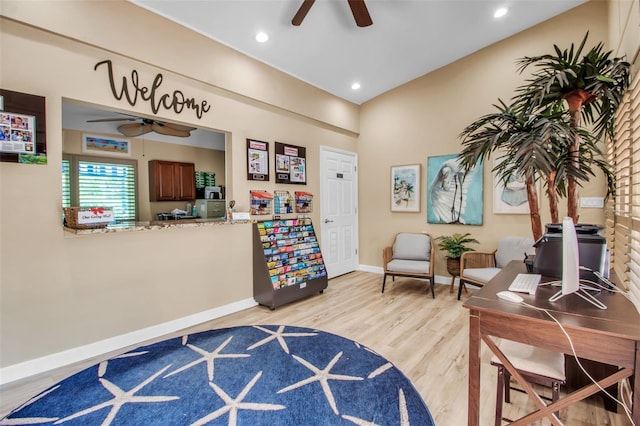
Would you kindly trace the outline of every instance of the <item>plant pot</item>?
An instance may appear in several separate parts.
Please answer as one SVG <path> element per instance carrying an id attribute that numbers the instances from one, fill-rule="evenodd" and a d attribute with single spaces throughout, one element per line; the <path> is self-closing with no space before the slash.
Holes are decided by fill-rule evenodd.
<path id="1" fill-rule="evenodd" d="M 456 277 L 454 276 L 459 276 L 460 272 L 460 260 L 461 259 L 457 258 L 456 259 L 447 257 L 446 260 L 447 271 L 451 276 Z"/>

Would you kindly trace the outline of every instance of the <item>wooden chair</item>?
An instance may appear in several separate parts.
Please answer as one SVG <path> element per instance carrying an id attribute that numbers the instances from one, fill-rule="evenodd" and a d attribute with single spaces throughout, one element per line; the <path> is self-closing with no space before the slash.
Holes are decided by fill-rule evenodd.
<path id="1" fill-rule="evenodd" d="M 383 248 L 383 256 L 384 274 L 382 286 L 382 294 L 384 292 L 387 275 L 391 276 L 394 282 L 396 276 L 428 279 L 430 284 L 432 298 L 435 298 L 434 287 L 434 269 L 435 249 L 433 243 L 433 239 L 429 233 L 398 233 L 395 237 L 392 246 Z"/>
<path id="2" fill-rule="evenodd" d="M 497 275 L 497 273 L 511 261 L 520 259 L 524 260 L 527 255 L 535 254 L 535 250 L 533 246 L 534 242 L 531 238 L 523 237 L 507 236 L 500 239 L 498 243 L 498 248 L 491 252 L 471 251 L 463 253 L 460 260 L 460 282 L 458 290 L 458 300 L 460 300 L 462 290 L 466 283 L 481 287 Z"/>
<path id="3" fill-rule="evenodd" d="M 566 383 L 564 354 L 508 340 L 502 340 L 498 346 L 503 353 L 520 374 L 530 383 L 536 384 L 550 388 L 552 393 L 551 398 L 540 396 L 541 398 L 555 403 L 559 398 L 559 388 Z M 504 402 L 510 403 L 510 390 L 525 391 L 511 386 L 511 375 L 501 362 L 497 356 L 493 355 L 490 363 L 498 368 L 498 373 L 496 399 L 495 426 L 501 426 L 503 420 L 511 422 L 511 420 L 502 416 Z"/>

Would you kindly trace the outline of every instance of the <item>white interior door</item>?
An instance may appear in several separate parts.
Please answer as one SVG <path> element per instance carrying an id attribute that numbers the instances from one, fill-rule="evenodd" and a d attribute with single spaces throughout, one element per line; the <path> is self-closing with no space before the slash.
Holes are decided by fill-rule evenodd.
<path id="1" fill-rule="evenodd" d="M 321 220 L 322 232 L 321 248 L 328 276 L 330 278 L 354 271 L 358 268 L 359 260 L 358 256 L 357 177 L 357 157 L 355 153 L 322 146 L 320 150 L 321 184 Z"/>

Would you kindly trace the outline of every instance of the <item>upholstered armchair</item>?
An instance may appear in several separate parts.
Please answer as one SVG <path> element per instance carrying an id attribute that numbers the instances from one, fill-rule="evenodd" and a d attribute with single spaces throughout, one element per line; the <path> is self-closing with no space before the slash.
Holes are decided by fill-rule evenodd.
<path id="1" fill-rule="evenodd" d="M 471 251 L 463 253 L 460 263 L 460 282 L 458 290 L 458 300 L 460 299 L 462 290 L 466 283 L 478 286 L 482 286 L 492 279 L 504 267 L 512 260 L 524 260 L 526 256 L 535 254 L 534 243 L 533 239 L 525 237 L 507 236 L 500 239 L 498 243 L 498 248 L 492 252 Z"/>
<path id="2" fill-rule="evenodd" d="M 434 286 L 434 256 L 435 250 L 432 237 L 426 233 L 398 233 L 394 239 L 393 245 L 383 249 L 383 256 L 384 274 L 382 286 L 382 294 L 384 292 L 387 275 L 391 276 L 394 282 L 396 276 L 428 279 L 432 295 L 435 299 Z"/>

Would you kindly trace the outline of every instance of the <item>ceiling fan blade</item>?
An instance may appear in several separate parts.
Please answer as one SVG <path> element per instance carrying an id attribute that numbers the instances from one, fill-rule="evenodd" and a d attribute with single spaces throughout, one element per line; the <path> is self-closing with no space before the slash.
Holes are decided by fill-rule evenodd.
<path id="1" fill-rule="evenodd" d="M 304 0 L 302 4 L 295 15 L 292 20 L 292 25 L 296 26 L 300 26 L 310 9 L 313 5 L 315 1 L 316 0 Z"/>
<path id="2" fill-rule="evenodd" d="M 132 117 L 131 118 L 127 118 L 123 117 L 121 118 L 109 118 L 101 119 L 87 120 L 86 122 L 90 123 L 95 122 L 106 122 L 125 121 L 134 121 L 137 119 Z"/>
<path id="3" fill-rule="evenodd" d="M 189 132 L 195 130 L 197 128 L 184 125 L 177 124 L 165 122 L 155 122 L 161 124 L 166 127 L 168 127 L 175 130 L 183 132 Z"/>
<path id="4" fill-rule="evenodd" d="M 164 123 L 158 122 L 154 122 L 150 127 L 153 131 L 159 134 L 170 136 L 183 137 L 189 137 L 191 132 L 175 129 L 168 126 Z"/>
<path id="5" fill-rule="evenodd" d="M 366 6 L 363 0 L 348 0 L 349 5 L 357 25 L 357 26 L 362 27 L 370 26 L 373 23 Z"/>
<path id="6" fill-rule="evenodd" d="M 134 137 L 151 132 L 152 130 L 151 126 L 140 123 L 133 123 L 131 124 L 126 124 L 118 126 L 118 131 L 124 135 L 130 137 Z"/>

